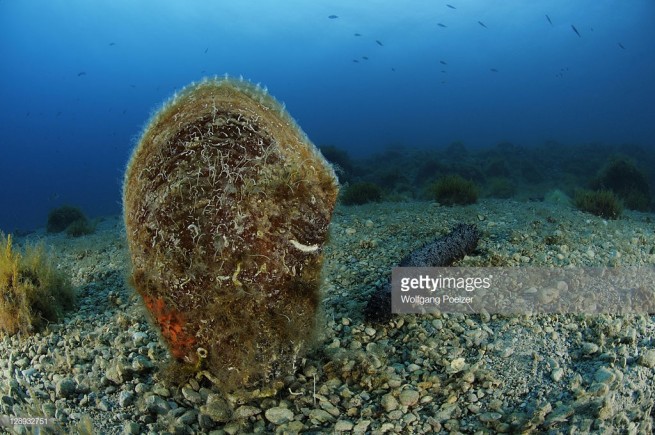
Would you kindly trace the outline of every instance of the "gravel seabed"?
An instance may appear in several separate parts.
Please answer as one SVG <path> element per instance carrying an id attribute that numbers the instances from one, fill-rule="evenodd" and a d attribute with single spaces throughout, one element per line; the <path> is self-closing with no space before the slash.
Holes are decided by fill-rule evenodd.
<path id="1" fill-rule="evenodd" d="M 507 200 L 485 200 L 467 207 L 444 207 L 430 202 L 384 203 L 335 209 L 329 246 L 325 247 L 324 325 L 315 350 L 308 355 L 278 393 L 266 389 L 225 395 L 216 391 L 204 376 L 177 387 L 162 382 L 158 368 L 167 360 L 166 351 L 133 290 L 126 283 L 129 260 L 120 216 L 102 219 L 95 234 L 77 239 L 38 232 L 16 242 L 44 242 L 58 267 L 69 274 L 78 291 L 78 307 L 62 321 L 31 337 L 5 337 L 0 340 L 0 415 L 55 417 L 58 421 L 51 432 L 115 434 L 272 433 L 613 433 L 652 433 L 655 419 L 655 324 L 653 316 L 623 315 L 548 315 L 516 316 L 444 314 L 395 316 L 386 324 L 370 324 L 363 321 L 362 310 L 370 294 L 389 280 L 390 268 L 411 250 L 448 232 L 457 222 L 476 223 L 482 232 L 479 250 L 457 264 L 469 266 L 618 266 L 655 265 L 655 215 L 627 211 L 620 220 L 608 221 L 557 204 L 516 202 Z M 13 425 L 11 432 L 30 433 L 29 428 Z"/>

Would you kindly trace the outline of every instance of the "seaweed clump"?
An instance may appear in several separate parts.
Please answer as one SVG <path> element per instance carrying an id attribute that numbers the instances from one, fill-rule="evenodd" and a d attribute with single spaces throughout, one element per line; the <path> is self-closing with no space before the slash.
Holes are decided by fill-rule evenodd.
<path id="1" fill-rule="evenodd" d="M 48 323 L 59 321 L 63 316 L 64 312 L 72 308 L 75 300 L 72 286 L 67 278 L 61 272 L 57 271 L 50 261 L 46 258 L 42 245 L 26 247 L 22 254 L 14 250 L 11 235 L 7 236 L 0 234 L 0 334 L 13 335 L 17 333 L 28 334 L 38 331 Z"/>
<path id="2" fill-rule="evenodd" d="M 381 189 L 376 184 L 368 182 L 358 182 L 349 185 L 345 188 L 340 201 L 345 205 L 361 205 L 370 202 L 380 202 L 382 195 Z"/>
<path id="3" fill-rule="evenodd" d="M 49 213 L 46 227 L 47 233 L 58 233 L 66 230 L 69 236 L 76 237 L 93 233 L 95 229 L 93 225 L 89 221 L 83 212 L 79 208 L 67 205 L 66 205 L 52 209 Z"/>
<path id="4" fill-rule="evenodd" d="M 478 191 L 474 182 L 466 179 L 459 175 L 449 175 L 440 179 L 433 184 L 430 190 L 433 198 L 442 204 L 450 206 L 455 205 L 467 205 L 477 202 L 478 195 Z"/>
<path id="5" fill-rule="evenodd" d="M 593 189 L 600 190 L 610 190 L 616 194 L 623 202 L 627 208 L 635 210 L 644 211 L 648 210 L 650 206 L 651 200 L 650 188 L 648 179 L 631 160 L 627 158 L 618 157 L 611 160 L 600 172 L 591 184 Z"/>
<path id="6" fill-rule="evenodd" d="M 573 203 L 579 210 L 593 214 L 606 219 L 616 219 L 621 215 L 623 208 L 621 202 L 615 193 L 610 190 L 600 190 L 596 191 L 584 190 L 576 190 L 574 197 Z"/>

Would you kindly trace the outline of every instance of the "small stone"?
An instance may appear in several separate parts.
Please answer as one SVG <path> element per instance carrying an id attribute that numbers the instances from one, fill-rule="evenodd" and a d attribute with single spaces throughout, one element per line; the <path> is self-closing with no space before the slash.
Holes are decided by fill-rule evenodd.
<path id="1" fill-rule="evenodd" d="M 354 425 L 351 421 L 345 420 L 338 420 L 335 425 L 334 429 L 337 433 L 342 432 L 347 432 L 352 430 L 354 426 Z"/>
<path id="2" fill-rule="evenodd" d="M 497 421 L 502 418 L 502 414 L 497 412 L 487 412 L 480 414 L 478 417 L 481 422 L 486 423 Z"/>
<path id="3" fill-rule="evenodd" d="M 266 419 L 272 423 L 278 425 L 285 423 L 292 420 L 294 416 L 294 414 L 290 409 L 282 407 L 273 407 L 266 410 L 265 415 Z"/>
<path id="4" fill-rule="evenodd" d="M 220 423 L 229 421 L 231 417 L 231 412 L 227 404 L 223 401 L 215 401 L 202 406 L 201 405 L 200 410 L 201 414 L 208 416 L 212 421 Z"/>
<path id="5" fill-rule="evenodd" d="M 354 235 L 356 233 L 356 229 L 352 228 L 347 228 L 345 231 L 347 235 Z"/>
<path id="6" fill-rule="evenodd" d="M 396 410 L 398 407 L 398 402 L 394 396 L 390 394 L 386 394 L 382 397 L 381 402 L 381 404 L 383 408 L 384 408 L 386 412 L 390 412 Z"/>
<path id="7" fill-rule="evenodd" d="M 371 227 L 374 225 L 373 221 L 369 219 L 365 221 L 365 226 L 370 228 Z"/>
<path id="8" fill-rule="evenodd" d="M 409 389 L 405 389 L 399 394 L 399 399 L 400 403 L 404 406 L 412 406 L 418 403 L 419 397 L 419 392 L 415 390 Z"/>
<path id="9" fill-rule="evenodd" d="M 616 376 L 613 371 L 605 367 L 600 367 L 596 372 L 594 376 L 594 379 L 598 382 L 602 383 L 606 383 L 608 384 L 613 382 L 616 378 Z"/>
<path id="10" fill-rule="evenodd" d="M 455 358 L 455 359 L 451 361 L 449 370 L 447 371 L 450 373 L 456 373 L 461 372 L 464 368 L 465 370 L 466 366 L 465 359 L 460 357 L 461 358 Z"/>
<path id="11" fill-rule="evenodd" d="M 171 409 L 168 403 L 160 397 L 156 395 L 150 395 L 145 399 L 145 404 L 147 411 L 153 414 L 157 414 L 162 415 L 167 413 Z"/>
<path id="12" fill-rule="evenodd" d="M 366 327 L 365 329 L 365 333 L 370 336 L 374 336 L 376 334 L 376 330 L 375 329 L 370 327 Z"/>
<path id="13" fill-rule="evenodd" d="M 308 417 L 312 420 L 314 420 L 320 423 L 326 423 L 324 422 L 334 421 L 334 417 L 326 411 L 321 409 L 312 409 L 309 413 Z"/>
<path id="14" fill-rule="evenodd" d="M 146 357 L 142 355 L 138 355 L 133 359 L 132 366 L 135 372 L 140 373 L 146 372 L 154 367 L 154 364 Z"/>
<path id="15" fill-rule="evenodd" d="M 75 387 L 76 387 L 75 383 L 72 379 L 68 378 L 64 378 L 56 383 L 55 391 L 57 397 L 62 398 L 67 398 L 71 396 L 75 393 Z"/>
<path id="16" fill-rule="evenodd" d="M 186 400 L 193 404 L 201 404 L 202 402 L 202 398 L 200 394 L 192 389 L 192 388 L 187 387 L 183 387 L 182 390 L 182 394 Z"/>
<path id="17" fill-rule="evenodd" d="M 195 410 L 188 410 L 181 415 L 177 419 L 178 422 L 183 424 L 190 425 L 195 422 L 197 421 L 198 412 Z"/>
<path id="18" fill-rule="evenodd" d="M 649 349 L 644 352 L 640 357 L 638 361 L 639 364 L 645 367 L 651 368 L 655 368 L 655 349 Z"/>
<path id="19" fill-rule="evenodd" d="M 122 361 L 119 361 L 114 364 L 106 371 L 105 375 L 107 379 L 117 385 L 121 385 L 126 381 L 131 379 L 133 374 L 131 368 L 124 365 Z"/>
<path id="20" fill-rule="evenodd" d="M 353 428 L 353 433 L 362 433 L 366 432 L 367 429 L 371 422 L 370 420 L 360 420 Z"/>
<path id="21" fill-rule="evenodd" d="M 135 393 L 139 394 L 143 394 L 149 391 L 149 387 L 147 384 L 143 383 L 138 383 L 135 387 Z"/>
<path id="22" fill-rule="evenodd" d="M 125 435 L 137 435 L 141 433 L 141 429 L 139 424 L 135 422 L 129 421 L 128 421 L 123 425 L 123 429 L 122 434 Z"/>
<path id="23" fill-rule="evenodd" d="M 54 403 L 49 402 L 45 402 L 41 407 L 42 413 L 43 411 L 44 416 L 49 417 L 54 417 L 57 409 Z"/>
<path id="24" fill-rule="evenodd" d="M 119 394 L 118 398 L 118 402 L 121 407 L 126 407 L 132 404 L 134 401 L 135 396 L 133 392 L 129 391 L 121 391 Z"/>
<path id="25" fill-rule="evenodd" d="M 551 379 L 556 382 L 560 381 L 562 378 L 564 374 L 564 370 L 561 368 L 555 368 L 551 373 Z"/>
<path id="26" fill-rule="evenodd" d="M 339 417 L 341 412 L 338 408 L 328 401 L 321 401 L 320 403 L 320 407 L 329 413 L 333 416 L 338 418 Z"/>
<path id="27" fill-rule="evenodd" d="M 237 419 L 245 419 L 247 418 L 258 414 L 261 413 L 261 409 L 258 408 L 254 406 L 242 405 L 244 406 L 241 406 L 235 410 L 234 415 Z"/>
<path id="28" fill-rule="evenodd" d="M 108 412 L 111 408 L 110 404 L 108 403 L 106 399 L 103 398 L 97 403 L 96 408 L 101 411 L 106 412 Z"/>
<path id="29" fill-rule="evenodd" d="M 409 372 L 414 372 L 421 369 L 421 366 L 418 365 L 414 363 L 411 363 L 407 368 Z"/>
<path id="30" fill-rule="evenodd" d="M 164 386 L 160 384 L 156 384 L 151 391 L 155 394 L 166 398 L 170 397 L 170 390 Z"/>
<path id="31" fill-rule="evenodd" d="M 147 334 L 143 332 L 139 331 L 136 331 L 132 336 L 135 345 L 137 346 L 141 346 L 145 344 L 147 342 L 148 338 Z"/>
<path id="32" fill-rule="evenodd" d="M 595 383 L 589 388 L 588 392 L 593 395 L 599 397 L 606 396 L 609 392 L 609 387 L 607 384 L 603 383 Z"/>
<path id="33" fill-rule="evenodd" d="M 589 342 L 585 342 L 582 346 L 582 353 L 586 355 L 589 355 L 597 353 L 599 349 L 599 346 L 594 343 Z"/>

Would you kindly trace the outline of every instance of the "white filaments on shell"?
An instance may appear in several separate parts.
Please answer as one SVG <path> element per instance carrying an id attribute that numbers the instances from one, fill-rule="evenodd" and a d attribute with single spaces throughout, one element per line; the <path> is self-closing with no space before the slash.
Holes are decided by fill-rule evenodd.
<path id="1" fill-rule="evenodd" d="M 292 239 L 290 242 L 295 248 L 303 252 L 310 253 L 315 252 L 319 250 L 319 246 L 317 245 L 306 245 L 302 244 L 297 241 Z"/>

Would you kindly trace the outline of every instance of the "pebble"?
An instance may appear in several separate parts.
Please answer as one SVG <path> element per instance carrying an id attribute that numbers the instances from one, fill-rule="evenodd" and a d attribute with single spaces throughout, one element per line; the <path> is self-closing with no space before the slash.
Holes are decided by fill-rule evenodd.
<path id="1" fill-rule="evenodd" d="M 147 411 L 153 414 L 166 414 L 170 409 L 170 405 L 164 400 L 160 397 L 156 395 L 149 395 L 145 401 L 145 407 Z"/>
<path id="2" fill-rule="evenodd" d="M 106 412 L 108 412 L 111 408 L 111 407 L 108 401 L 104 398 L 97 403 L 96 408 L 101 411 Z"/>
<path id="3" fill-rule="evenodd" d="M 370 420 L 361 420 L 352 428 L 353 433 L 362 433 L 366 432 L 367 429 L 371 422 Z"/>
<path id="4" fill-rule="evenodd" d="M 556 382 L 560 381 L 562 378 L 564 374 L 564 370 L 560 368 L 555 368 L 551 373 L 551 379 Z"/>
<path id="5" fill-rule="evenodd" d="M 279 425 L 287 422 L 293 420 L 294 414 L 290 409 L 282 407 L 273 407 L 265 411 L 265 416 L 267 420 L 274 424 Z"/>
<path id="6" fill-rule="evenodd" d="M 206 415 L 214 421 L 220 423 L 229 421 L 231 417 L 231 412 L 227 404 L 221 401 L 214 401 L 216 402 L 209 403 L 200 407 L 201 414 Z"/>
<path id="7" fill-rule="evenodd" d="M 655 349 L 651 349 L 647 350 L 643 353 L 642 354 L 638 360 L 639 364 L 645 367 L 651 368 L 655 368 Z"/>
<path id="8" fill-rule="evenodd" d="M 391 394 L 386 394 L 382 397 L 381 402 L 381 404 L 383 408 L 384 408 L 386 412 L 390 412 L 395 410 L 397 409 L 399 404 L 395 397 Z"/>
<path id="9" fill-rule="evenodd" d="M 129 421 L 128 421 L 123 425 L 123 429 L 122 434 L 125 435 L 137 435 L 141 433 L 141 428 L 139 424 L 135 422 Z"/>
<path id="10" fill-rule="evenodd" d="M 345 420 L 338 420 L 335 425 L 334 429 L 336 433 L 343 432 L 347 432 L 353 430 L 354 425 L 351 421 Z"/>
<path id="11" fill-rule="evenodd" d="M 203 402 L 200 394 L 189 387 L 183 387 L 182 390 L 182 394 L 186 400 L 193 404 L 200 404 Z"/>
<path id="12" fill-rule="evenodd" d="M 596 372 L 594 376 L 594 379 L 598 382 L 602 383 L 606 383 L 608 384 L 613 382 L 616 378 L 616 376 L 612 370 L 605 367 L 600 367 Z"/>
<path id="13" fill-rule="evenodd" d="M 412 406 L 418 403 L 419 397 L 419 392 L 415 390 L 406 388 L 400 393 L 399 398 L 400 403 L 404 406 Z"/>
<path id="14" fill-rule="evenodd" d="M 180 423 L 189 425 L 197 421 L 198 416 L 198 412 L 194 409 L 186 411 L 176 419 Z"/>
<path id="15" fill-rule="evenodd" d="M 119 394 L 118 398 L 118 402 L 121 407 L 126 407 L 132 404 L 134 401 L 135 396 L 133 392 L 129 391 L 121 391 Z"/>
<path id="16" fill-rule="evenodd" d="M 64 398 L 68 398 L 72 396 L 75 392 L 76 387 L 75 383 L 72 379 L 68 378 L 63 378 L 56 383 L 55 391 L 57 397 Z"/>
<path id="17" fill-rule="evenodd" d="M 148 339 L 148 335 L 145 333 L 140 331 L 136 331 L 132 336 L 134 343 L 135 346 L 141 346 L 146 343 Z"/>
<path id="18" fill-rule="evenodd" d="M 244 405 L 239 407 L 234 411 L 234 416 L 238 419 L 245 419 L 258 414 L 261 413 L 261 409 L 257 407 L 253 406 Z"/>
<path id="19" fill-rule="evenodd" d="M 465 367 L 466 369 L 466 363 L 464 358 L 455 358 L 450 362 L 450 366 L 449 373 L 456 373 L 461 372 Z"/>
<path id="20" fill-rule="evenodd" d="M 480 421 L 484 423 L 488 423 L 500 420 L 502 418 L 502 414 L 497 412 L 487 412 L 480 414 L 478 417 Z"/>
<path id="21" fill-rule="evenodd" d="M 596 354 L 599 350 L 599 346 L 594 343 L 586 342 L 582 344 L 582 353 L 586 355 Z"/>

